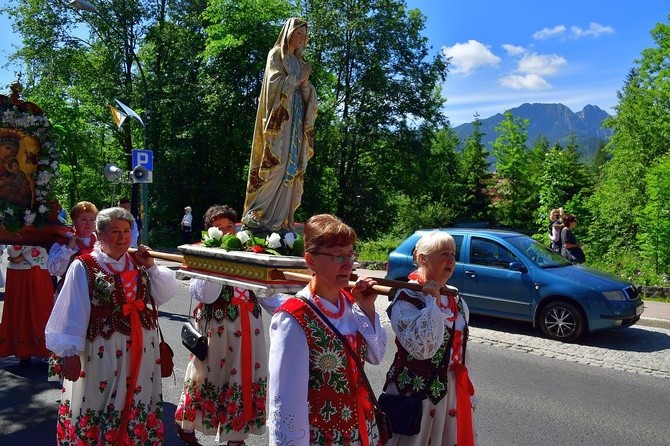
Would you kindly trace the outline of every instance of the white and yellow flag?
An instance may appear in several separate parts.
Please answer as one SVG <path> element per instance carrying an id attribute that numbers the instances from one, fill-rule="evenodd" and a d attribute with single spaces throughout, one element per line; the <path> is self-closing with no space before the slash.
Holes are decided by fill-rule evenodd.
<path id="1" fill-rule="evenodd" d="M 120 128 L 128 115 L 123 112 L 120 110 L 110 105 L 109 105 L 112 115 L 114 121 L 119 128 Z"/>
<path id="2" fill-rule="evenodd" d="M 135 119 L 143 126 L 145 126 L 145 125 L 140 116 L 132 109 L 117 99 L 114 100 L 117 104 L 123 111 L 127 116 L 130 116 Z"/>

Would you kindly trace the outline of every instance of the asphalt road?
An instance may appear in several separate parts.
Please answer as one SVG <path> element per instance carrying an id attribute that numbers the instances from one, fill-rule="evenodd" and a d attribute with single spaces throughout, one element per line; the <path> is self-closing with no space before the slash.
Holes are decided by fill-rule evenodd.
<path id="1" fill-rule="evenodd" d="M 480 446 L 561 444 L 566 445 L 637 445 L 666 446 L 670 444 L 670 424 L 667 420 L 670 404 L 670 331 L 662 328 L 636 327 L 590 335 L 581 344 L 564 344 L 546 339 L 529 325 L 473 316 L 471 323 L 471 342 L 468 348 L 468 363 L 479 400 L 476 416 Z M 15 358 L 0 358 L 0 445 L 34 446 L 53 443 L 59 394 L 58 384 L 46 382 L 46 366 L 35 361 L 32 369 L 20 369 Z M 175 378 L 162 379 L 165 404 L 166 446 L 181 445 L 173 427 L 173 416 L 179 397 L 188 356 L 179 339 L 180 328 L 189 310 L 190 300 L 187 289 L 187 282 L 183 282 L 177 296 L 160 309 L 160 323 L 164 334 L 175 352 Z M 376 303 L 389 337 L 387 356 L 381 365 L 365 367 L 373 385 L 379 392 L 395 350 L 390 327 L 383 311 L 388 303 L 381 295 Z M 267 436 L 251 436 L 246 444 L 256 446 L 267 445 Z M 213 444 L 213 437 L 199 437 L 204 445 Z M 264 313 L 266 327 L 270 318 Z"/>

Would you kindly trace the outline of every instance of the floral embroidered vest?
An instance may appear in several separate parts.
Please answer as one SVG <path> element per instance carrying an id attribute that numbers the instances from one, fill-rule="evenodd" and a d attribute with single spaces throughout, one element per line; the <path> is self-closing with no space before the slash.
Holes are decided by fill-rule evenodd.
<path id="1" fill-rule="evenodd" d="M 130 321 L 122 312 L 122 307 L 126 302 L 123 290 L 123 286 L 120 274 L 111 274 L 105 271 L 90 254 L 83 254 L 79 258 L 82 262 L 87 273 L 91 305 L 91 313 L 87 333 L 87 339 L 92 342 L 98 335 L 108 340 L 115 331 L 130 336 Z M 145 307 L 139 314 L 142 327 L 147 330 L 156 328 L 153 310 L 146 305 L 150 303 L 148 277 L 145 269 L 138 269 L 139 278 L 136 294 L 136 299 L 140 299 L 145 302 Z"/>
<path id="2" fill-rule="evenodd" d="M 309 376 L 308 391 L 310 434 L 310 445 L 346 445 L 359 444 L 360 438 L 357 416 L 357 392 L 366 392 L 359 397 L 368 398 L 367 391 L 357 367 L 353 366 L 348 354 L 339 338 L 329 329 L 318 315 L 304 302 L 297 298 L 288 298 L 277 311 L 285 311 L 293 316 L 303 329 L 306 335 L 309 351 Z M 365 343 L 361 334 L 357 331 L 354 349 L 364 364 Z M 374 411 L 372 405 L 365 413 L 369 435 L 375 435 Z M 376 444 L 371 439 L 370 444 Z"/>
<path id="3" fill-rule="evenodd" d="M 446 328 L 443 343 L 432 358 L 421 360 L 415 358 L 404 348 L 396 337 L 395 342 L 397 349 L 393 362 L 387 374 L 385 388 L 393 382 L 401 395 L 414 396 L 426 394 L 435 405 L 447 394 L 448 372 L 448 359 L 444 356 L 451 353 L 453 329 Z M 420 309 L 425 308 L 425 304 L 421 299 L 410 296 L 400 291 L 396 299 L 408 302 Z M 467 342 L 468 332 L 467 325 L 463 334 L 463 353 Z M 432 376 L 435 376 L 429 389 L 425 389 Z M 462 305 L 459 298 L 459 312 L 463 313 Z M 436 370 L 444 361 L 445 365 L 435 374 Z M 391 311 L 390 305 L 387 310 L 389 316 Z"/>
<path id="4" fill-rule="evenodd" d="M 194 310 L 193 316 L 197 322 L 204 318 L 208 321 L 214 320 L 220 324 L 226 317 L 230 322 L 234 322 L 240 315 L 240 310 L 238 305 L 230 304 L 234 294 L 233 286 L 223 286 L 220 295 L 214 303 L 210 304 L 199 303 Z M 249 291 L 249 298 L 254 307 L 251 313 L 257 320 L 261 314 L 261 308 L 256 296 L 253 292 Z"/>

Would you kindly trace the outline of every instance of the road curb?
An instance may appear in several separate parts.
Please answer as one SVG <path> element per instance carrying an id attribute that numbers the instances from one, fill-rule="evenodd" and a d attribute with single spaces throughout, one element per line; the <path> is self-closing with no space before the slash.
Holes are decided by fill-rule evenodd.
<path id="1" fill-rule="evenodd" d="M 670 330 L 670 321 L 665 319 L 656 318 L 648 317 L 642 317 L 637 323 L 637 325 L 652 327 L 661 328 Z"/>

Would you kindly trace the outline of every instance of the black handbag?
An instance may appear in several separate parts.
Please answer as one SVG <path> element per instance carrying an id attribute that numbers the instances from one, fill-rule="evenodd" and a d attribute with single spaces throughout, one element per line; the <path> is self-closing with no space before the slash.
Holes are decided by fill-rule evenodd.
<path id="1" fill-rule="evenodd" d="M 183 345 L 201 361 L 205 360 L 207 356 L 208 342 L 206 335 L 208 320 L 205 325 L 205 334 L 200 333 L 194 321 L 189 320 L 183 324 L 181 331 L 181 340 Z M 193 297 L 191 297 L 188 315 L 191 315 L 191 306 L 192 308 Z M 204 308 L 208 308 L 206 304 Z"/>
<path id="2" fill-rule="evenodd" d="M 422 403 L 426 395 L 416 396 L 410 396 L 396 395 L 382 392 L 378 399 L 379 405 L 382 411 L 388 416 L 393 433 L 408 436 L 416 435 L 420 432 L 422 416 Z"/>
<path id="3" fill-rule="evenodd" d="M 182 324 L 181 335 L 181 340 L 183 345 L 201 361 L 205 360 L 207 356 L 207 339 L 205 335 L 200 333 L 190 320 Z"/>
<path id="4" fill-rule="evenodd" d="M 359 358 L 355 353 L 347 340 L 336 328 L 332 323 L 316 306 L 313 302 L 308 299 L 301 296 L 295 296 L 309 305 L 312 309 L 335 334 L 340 340 L 348 353 L 353 359 L 358 368 L 365 383 L 374 406 L 375 412 L 375 420 L 380 438 L 380 444 L 383 445 L 387 443 L 389 439 L 393 437 L 393 432 L 389 418 L 380 405 L 377 399 L 367 376 Z"/>

